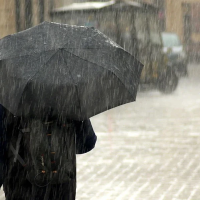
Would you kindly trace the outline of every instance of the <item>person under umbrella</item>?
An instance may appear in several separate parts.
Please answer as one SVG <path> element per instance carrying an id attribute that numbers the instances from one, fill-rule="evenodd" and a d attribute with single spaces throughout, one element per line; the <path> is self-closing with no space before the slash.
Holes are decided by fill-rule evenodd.
<path id="1" fill-rule="evenodd" d="M 13 115 L 8 115 L 14 123 L 13 127 L 10 132 L 11 137 L 9 137 L 8 174 L 4 181 L 6 195 L 10 200 L 15 191 L 22 191 L 22 185 L 28 186 L 27 179 L 31 184 L 31 188 L 25 190 L 19 198 L 24 199 L 30 199 L 30 194 L 32 194 L 32 199 L 38 199 L 37 195 L 44 196 L 44 199 L 63 199 L 74 200 L 76 187 L 76 148 L 83 147 L 87 142 L 87 135 L 94 137 L 94 133 L 90 123 L 89 118 L 107 110 L 123 104 L 135 101 L 140 77 L 143 66 L 139 61 L 114 42 L 109 38 L 94 28 L 74 26 L 63 24 L 44 22 L 35 27 L 29 29 L 6 37 L 0 40 L 0 78 L 1 82 L 0 87 L 0 103 Z M 18 188 L 15 187 L 15 179 L 12 177 L 24 177 L 18 180 Z M 52 190 L 57 191 L 62 191 L 54 196 Z M 19 169 L 23 167 L 23 171 Z"/>
<path id="2" fill-rule="evenodd" d="M 8 166 L 8 158 L 9 142 L 13 132 L 17 129 L 19 125 L 19 121 L 15 120 L 13 115 L 6 110 L 1 104 L 0 107 L 0 140 L 1 138 L 0 147 L 0 187 L 4 184 L 4 188 L 6 199 L 30 199 L 32 192 L 32 186 L 30 182 L 25 179 L 22 175 L 24 171 L 24 167 L 19 163 L 12 166 Z M 90 121 L 89 119 L 81 122 L 79 121 L 75 121 L 73 122 L 76 128 L 76 154 L 82 154 L 87 153 L 93 149 L 97 140 L 97 136 L 96 136 Z M 53 198 L 58 199 L 59 195 L 62 197 L 59 199 L 75 199 L 75 185 L 73 189 L 68 183 L 63 184 L 58 184 L 52 188 L 51 194 L 49 195 L 49 199 Z M 44 199 L 47 187 L 42 187 L 39 191 L 35 196 L 34 199 Z M 55 120 L 57 116 L 52 116 L 51 113 L 45 113 L 44 116 L 48 117 L 48 120 Z M 23 144 L 21 144 L 20 147 L 21 148 L 20 153 L 24 151 Z M 8 171 L 11 167 L 13 170 Z"/>

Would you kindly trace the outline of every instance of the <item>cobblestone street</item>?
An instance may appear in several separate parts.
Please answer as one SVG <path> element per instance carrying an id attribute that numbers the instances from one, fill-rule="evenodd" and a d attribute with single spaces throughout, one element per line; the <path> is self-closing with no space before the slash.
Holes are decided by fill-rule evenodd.
<path id="1" fill-rule="evenodd" d="M 99 115 L 92 118 L 92 122 L 95 130 L 98 136 L 98 141 L 95 149 L 86 155 L 79 155 L 77 159 L 78 176 L 77 199 L 80 200 L 175 200 L 200 200 L 200 65 L 189 65 L 189 78 L 182 78 L 177 89 L 173 94 L 165 95 L 157 91 L 139 92 L 136 102 L 119 107 Z"/>
<path id="2" fill-rule="evenodd" d="M 172 94 L 166 95 L 154 90 L 138 93 L 137 101 L 111 110 L 94 117 L 91 120 L 98 139 L 95 149 L 87 154 L 77 156 L 77 200 L 200 200 L 200 64 L 191 64 L 189 67 L 189 77 L 180 79 L 179 85 L 176 91 Z M 3 191 L 0 192 L 0 200 L 4 199 Z"/>

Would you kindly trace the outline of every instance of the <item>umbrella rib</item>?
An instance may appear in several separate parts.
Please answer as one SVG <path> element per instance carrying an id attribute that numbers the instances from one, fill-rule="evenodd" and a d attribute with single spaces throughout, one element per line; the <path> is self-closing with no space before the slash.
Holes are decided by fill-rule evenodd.
<path id="1" fill-rule="evenodd" d="M 33 79 L 33 77 L 35 77 L 38 73 L 44 69 L 44 67 L 43 67 L 38 71 L 29 79 L 27 83 Z M 43 65 L 43 66 L 47 64 L 52 58 L 54 55 L 55 57 L 55 54 L 59 51 L 56 51 Z"/>
<path id="2" fill-rule="evenodd" d="M 82 112 L 81 107 L 81 102 L 79 97 L 78 88 L 76 83 L 73 78 L 72 73 L 71 75 L 70 71 L 71 70 L 68 70 L 72 80 L 73 80 L 76 90 L 76 92 L 78 100 L 80 111 L 80 116 Z M 68 64 L 67 64 L 63 55 L 63 51 L 61 55 L 65 63 L 68 68 L 69 69 Z"/>
<path id="3" fill-rule="evenodd" d="M 13 39 L 11 40 L 16 40 L 16 39 L 21 41 L 23 42 L 22 45 L 23 47 L 26 46 L 26 45 L 29 40 L 27 40 L 21 37 L 20 36 L 19 38 L 17 34 L 19 33 L 15 33 L 15 34 L 9 36 L 12 36 L 6 39 L 8 40 Z M 99 31 L 98 31 L 98 29 L 95 30 L 99 32 L 96 33 L 96 34 L 92 36 L 92 40 L 93 38 L 96 42 L 98 40 L 94 37 L 100 33 L 105 37 L 106 36 L 106 39 L 111 41 L 111 42 L 113 41 L 109 39 L 111 38 L 109 38 L 104 34 Z M 55 49 L 51 49 L 43 51 L 43 52 L 61 49 L 63 49 L 67 43 L 66 44 L 62 45 L 64 46 L 58 47 Z M 4 60 L 12 58 L 18 57 L 20 56 L 16 56 L 7 58 L 0 59 L 0 60 Z M 82 49 L 101 49 L 99 48 L 79 48 Z M 87 28 L 84 32 L 84 33 L 90 31 L 90 28 Z M 26 54 L 21 56 L 25 56 L 28 55 L 28 56 L 32 54 Z M 25 32 L 29 29 L 22 31 L 21 33 Z M 71 49 L 77 49 L 77 47 L 75 48 L 68 48 Z M 42 53 L 40 52 L 33 52 L 36 53 Z M 121 48 L 119 45 L 117 48 Z M 15 50 L 11 51 L 14 52 L 15 52 Z M 107 48 L 102 48 L 105 49 Z"/>
<path id="4" fill-rule="evenodd" d="M 92 64 L 94 64 L 105 69 L 109 71 L 117 77 L 122 84 L 123 86 L 124 84 L 124 86 L 128 91 L 134 99 L 135 99 L 134 95 L 128 90 L 130 89 L 127 89 L 127 88 L 123 82 L 113 71 L 102 66 L 97 64 L 85 59 L 80 57 L 80 56 L 75 55 L 75 54 L 70 52 L 65 49 L 63 50 L 74 56 L 81 59 L 82 60 L 86 61 Z"/>
<path id="5" fill-rule="evenodd" d="M 50 49 L 45 51 L 37 52 L 32 53 L 32 52 L 29 54 L 22 55 L 18 56 L 9 57 L 1 59 L 0 57 L 0 60 L 4 61 L 2 60 L 5 60 L 12 59 L 20 57 L 32 56 L 36 54 L 40 54 L 45 52 L 56 51 L 57 51 L 64 48 L 61 47 L 60 49 L 59 47 L 56 49 Z M 82 49 L 101 49 L 99 48 L 79 48 Z M 67 48 L 70 49 L 78 49 L 76 48 Z M 104 49 L 106 49 L 105 47 Z"/>
<path id="6" fill-rule="evenodd" d="M 52 51 L 56 51 L 56 53 L 59 49 L 54 50 L 56 49 L 52 49 L 50 50 L 39 52 L 34 52 L 34 54 L 33 53 L 29 54 L 28 54 L 17 56 L 10 57 L 1 59 L 0 60 L 4 61 L 2 60 L 7 60 L 10 59 L 8 60 L 13 59 L 20 57 L 24 57 L 31 56 L 38 54 L 39 54 Z"/>
<path id="7" fill-rule="evenodd" d="M 30 78 L 29 79 L 26 84 L 26 86 L 25 86 L 21 95 L 22 97 L 23 95 L 23 94 L 28 84 L 33 78 L 34 77 L 41 71 L 45 68 L 43 67 L 38 71 Z M 42 65 L 44 66 L 45 65 L 51 60 L 54 55 L 55 57 L 55 54 L 59 51 L 57 51 Z"/>

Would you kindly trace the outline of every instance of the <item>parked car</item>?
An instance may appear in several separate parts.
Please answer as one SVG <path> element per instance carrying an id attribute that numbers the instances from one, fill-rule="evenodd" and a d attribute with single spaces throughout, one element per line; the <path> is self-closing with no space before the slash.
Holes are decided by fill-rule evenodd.
<path id="1" fill-rule="evenodd" d="M 174 33 L 164 32 L 160 35 L 162 36 L 163 48 L 163 52 L 167 55 L 168 59 L 168 65 L 169 65 L 174 68 L 177 75 L 178 76 L 187 76 L 188 74 L 187 66 L 188 64 L 188 57 L 183 45 L 180 40 L 177 34 Z"/>

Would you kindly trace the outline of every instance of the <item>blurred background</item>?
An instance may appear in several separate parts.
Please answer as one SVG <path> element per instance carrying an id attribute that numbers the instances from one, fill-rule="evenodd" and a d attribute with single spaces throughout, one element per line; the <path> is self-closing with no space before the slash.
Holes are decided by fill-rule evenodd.
<path id="1" fill-rule="evenodd" d="M 159 24 L 161 31 L 174 32 L 181 38 L 181 41 L 191 46 L 193 45 L 194 50 L 198 45 L 200 41 L 200 24 L 199 20 L 200 16 L 200 6 L 198 0 L 175 0 L 177 1 L 169 0 L 135 0 L 135 2 L 145 2 L 157 6 L 159 10 L 158 13 L 158 18 Z M 0 0 L 1 20 L 1 25 L 0 23 L 1 31 L 0 36 L 1 38 L 7 35 L 24 29 L 37 24 L 45 20 L 51 20 L 50 12 L 55 8 L 63 7 L 72 3 L 85 2 L 84 0 L 20 0 L 16 0 L 10 1 Z M 98 2 L 107 2 L 104 0 Z M 94 0 L 90 2 L 97 2 Z"/>
<path id="2" fill-rule="evenodd" d="M 95 149 L 85 155 L 77 155 L 77 200 L 84 200 L 92 199 L 99 200 L 198 200 L 200 193 L 200 85 L 200 0 L 114 0 L 110 1 L 58 0 L 0 0 L 0 38 L 26 29 L 45 21 L 52 21 L 62 23 L 95 27 L 114 40 L 144 64 L 136 102 L 130 103 L 108 111 L 91 118 L 92 123 L 98 139 Z M 4 200 L 4 192 L 0 190 L 0 199 Z"/>

